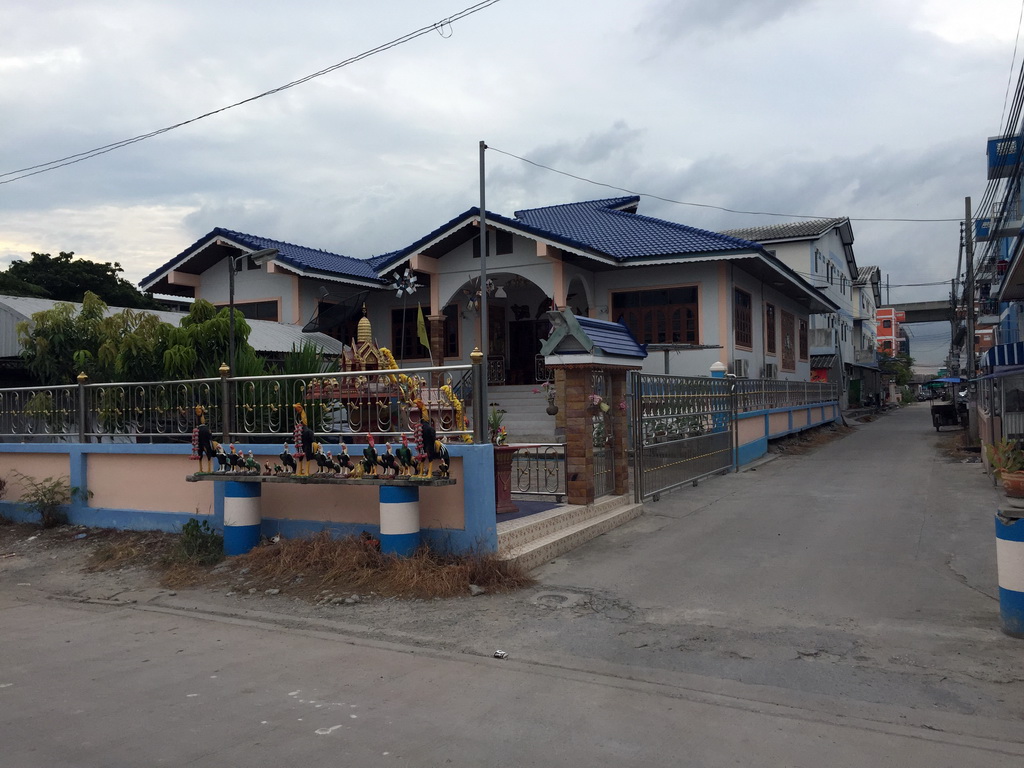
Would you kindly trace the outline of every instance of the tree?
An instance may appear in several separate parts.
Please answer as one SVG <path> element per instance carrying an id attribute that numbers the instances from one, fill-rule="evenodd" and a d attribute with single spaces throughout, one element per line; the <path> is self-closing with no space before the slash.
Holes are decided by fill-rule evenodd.
<path id="1" fill-rule="evenodd" d="M 913 366 L 915 361 L 907 353 L 899 353 L 894 357 L 879 351 L 879 367 L 882 372 L 893 376 L 895 383 L 899 386 L 904 386 L 910 383 L 913 377 Z"/>
<path id="2" fill-rule="evenodd" d="M 228 359 L 229 316 L 227 307 L 219 310 L 204 300 L 196 301 L 177 327 L 162 321 L 154 314 L 128 309 L 110 315 L 107 304 L 94 294 L 86 291 L 80 310 L 70 303 L 58 303 L 53 309 L 35 313 L 30 320 L 18 324 L 17 329 L 27 370 L 42 384 L 71 384 L 82 371 L 94 382 L 176 379 L 218 376 L 219 365 Z M 250 328 L 241 312 L 236 309 L 236 370 L 238 375 L 260 375 L 266 373 L 266 365 L 247 342 Z"/>
<path id="3" fill-rule="evenodd" d="M 119 276 L 124 271 L 119 263 L 99 263 L 80 258 L 74 259 L 74 252 L 61 252 L 56 258 L 46 253 L 33 253 L 30 261 L 15 260 L 5 273 L 0 273 L 0 291 L 9 295 L 44 297 L 61 301 L 82 302 L 86 292 L 92 292 L 109 305 L 123 307 L 145 309 L 156 309 L 160 306 L 150 297 L 138 291 L 131 283 Z"/>

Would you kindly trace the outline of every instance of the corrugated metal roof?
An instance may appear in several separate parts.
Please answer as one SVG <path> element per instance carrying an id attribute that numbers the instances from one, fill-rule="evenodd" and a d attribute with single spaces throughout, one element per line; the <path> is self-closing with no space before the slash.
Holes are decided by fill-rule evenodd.
<path id="1" fill-rule="evenodd" d="M 814 219 L 756 227 L 752 227 L 726 230 L 723 234 L 760 243 L 786 239 L 815 238 L 848 221 L 846 217 Z"/>
<path id="2" fill-rule="evenodd" d="M 301 326 L 262 320 L 246 320 L 251 329 L 248 342 L 256 351 L 264 353 L 285 353 L 309 340 L 322 349 L 325 354 L 340 354 L 343 349 L 343 343 L 322 333 L 303 333 Z M 81 304 L 70 302 L 59 302 L 43 298 L 0 296 L 0 309 L 6 310 L 14 321 L 27 320 L 35 313 L 52 309 L 56 303 L 70 303 L 80 309 Z M 13 357 L 21 354 L 17 339 L 0 333 L 0 357 Z M 158 310 L 132 310 L 157 316 L 162 321 L 177 326 L 187 313 Z M 107 316 L 116 314 L 125 308 L 108 306 Z"/>
<path id="3" fill-rule="evenodd" d="M 837 359 L 837 355 L 832 354 L 830 355 L 812 355 L 810 358 L 810 367 L 814 369 L 833 368 Z"/>

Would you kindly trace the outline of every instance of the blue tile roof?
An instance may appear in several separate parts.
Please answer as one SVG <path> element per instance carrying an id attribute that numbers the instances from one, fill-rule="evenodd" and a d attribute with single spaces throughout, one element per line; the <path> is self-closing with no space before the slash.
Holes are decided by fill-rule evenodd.
<path id="1" fill-rule="evenodd" d="M 635 210 L 639 196 L 629 196 L 516 211 L 516 221 L 535 231 L 582 249 L 600 252 L 623 262 L 648 257 L 679 256 L 745 250 L 761 250 L 760 245 L 746 240 L 633 213 L 623 209 Z"/>
<path id="2" fill-rule="evenodd" d="M 162 266 L 140 281 L 140 285 L 145 286 L 157 280 L 208 241 L 222 237 L 254 250 L 273 248 L 278 249 L 277 261 L 304 271 L 324 272 L 371 282 L 383 282 L 370 260 L 354 258 L 321 250 L 217 227 L 205 235 Z"/>
<path id="3" fill-rule="evenodd" d="M 593 342 L 595 346 L 607 355 L 623 357 L 633 357 L 642 359 L 647 357 L 646 346 L 638 343 L 633 335 L 625 325 L 617 322 L 599 320 L 577 315 L 575 318 L 580 327 Z"/>
<path id="4" fill-rule="evenodd" d="M 216 228 L 213 232 L 246 246 L 258 250 L 270 248 L 277 248 L 279 253 L 274 260 L 292 265 L 300 269 L 334 273 L 347 276 L 377 281 L 379 276 L 368 260 L 355 258 L 285 242 L 279 241 L 220 228 Z"/>

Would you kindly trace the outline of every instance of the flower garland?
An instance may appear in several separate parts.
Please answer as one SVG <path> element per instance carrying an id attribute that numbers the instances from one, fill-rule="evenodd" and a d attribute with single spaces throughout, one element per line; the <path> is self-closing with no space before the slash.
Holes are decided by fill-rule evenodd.
<path id="1" fill-rule="evenodd" d="M 462 402 L 454 393 L 451 386 L 446 384 L 440 388 L 440 392 L 445 395 L 455 411 L 455 424 L 456 428 L 469 429 L 468 421 L 464 415 L 464 408 Z M 466 442 L 472 442 L 470 437 Z"/>

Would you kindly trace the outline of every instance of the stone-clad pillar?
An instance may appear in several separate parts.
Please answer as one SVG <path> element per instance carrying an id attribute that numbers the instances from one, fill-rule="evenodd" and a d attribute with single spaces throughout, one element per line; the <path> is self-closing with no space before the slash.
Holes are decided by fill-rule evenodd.
<path id="1" fill-rule="evenodd" d="M 563 401 L 565 405 L 566 479 L 567 500 L 569 504 L 580 505 L 590 504 L 595 500 L 592 418 L 588 406 L 590 366 L 566 367 Z"/>

